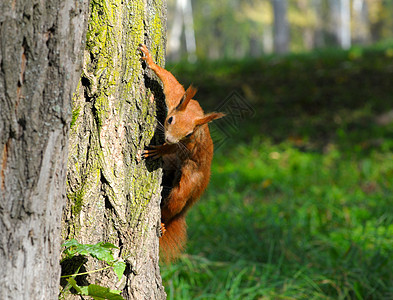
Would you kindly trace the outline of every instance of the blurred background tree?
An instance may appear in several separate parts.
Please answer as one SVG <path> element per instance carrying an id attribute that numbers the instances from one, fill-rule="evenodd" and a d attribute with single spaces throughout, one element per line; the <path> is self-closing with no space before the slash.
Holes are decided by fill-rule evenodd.
<path id="1" fill-rule="evenodd" d="M 248 56 L 254 57 L 269 53 L 301 52 L 326 47 L 339 47 L 346 49 L 353 45 L 366 45 L 388 39 L 393 35 L 393 1 L 387 0 L 225 0 L 212 1 L 204 0 L 168 0 L 168 26 L 169 30 L 168 57 L 173 61 L 187 56 L 191 62 L 197 59 L 240 58 Z"/>

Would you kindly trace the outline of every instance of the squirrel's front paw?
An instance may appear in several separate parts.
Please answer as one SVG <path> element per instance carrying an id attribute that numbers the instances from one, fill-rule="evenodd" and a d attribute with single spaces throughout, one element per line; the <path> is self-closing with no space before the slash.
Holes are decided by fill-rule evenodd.
<path id="1" fill-rule="evenodd" d="M 138 49 L 145 55 L 141 57 L 141 59 L 146 61 L 148 65 L 151 63 L 152 59 L 150 55 L 146 45 L 142 44 L 139 44 L 139 45 Z"/>
<path id="2" fill-rule="evenodd" d="M 141 154 L 141 157 L 144 159 L 149 158 L 156 159 L 160 157 L 160 146 L 149 146 L 148 149 L 143 150 Z"/>

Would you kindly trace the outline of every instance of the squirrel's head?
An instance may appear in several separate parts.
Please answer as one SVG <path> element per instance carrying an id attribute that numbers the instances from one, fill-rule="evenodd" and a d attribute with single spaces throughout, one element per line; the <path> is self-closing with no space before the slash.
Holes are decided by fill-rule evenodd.
<path id="1" fill-rule="evenodd" d="M 195 95 L 197 90 L 194 87 L 190 86 L 180 101 L 176 108 L 169 112 L 165 122 L 165 141 L 169 144 L 174 144 L 192 137 L 193 133 L 201 126 L 224 116 L 224 114 L 215 112 L 206 114 L 204 114 L 202 109 L 197 101 L 190 99 Z"/>

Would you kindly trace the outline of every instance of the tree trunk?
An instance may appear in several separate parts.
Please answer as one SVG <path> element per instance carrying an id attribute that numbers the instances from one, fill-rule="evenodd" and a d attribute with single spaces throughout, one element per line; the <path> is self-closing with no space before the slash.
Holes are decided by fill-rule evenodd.
<path id="1" fill-rule="evenodd" d="M 287 0 L 272 0 L 273 5 L 274 21 L 274 51 L 277 53 L 285 53 L 289 51 L 289 34 L 288 11 L 288 5 Z"/>
<path id="2" fill-rule="evenodd" d="M 174 60 L 179 60 L 181 57 L 181 43 L 182 37 L 183 25 L 184 23 L 184 31 L 186 47 L 189 62 L 196 62 L 196 46 L 193 16 L 191 0 L 176 0 L 176 6 L 175 13 L 173 21 L 172 29 L 170 33 L 169 45 L 170 57 Z"/>
<path id="3" fill-rule="evenodd" d="M 87 278 L 88 282 L 120 290 L 124 299 L 164 299 L 165 295 L 159 272 L 158 259 L 158 236 L 160 225 L 160 187 L 162 172 L 158 162 L 142 161 L 138 160 L 138 153 L 152 142 L 156 123 L 156 112 L 165 114 L 163 107 L 158 105 L 163 103 L 162 89 L 150 71 L 143 69 L 138 48 L 139 43 L 146 43 L 157 64 L 164 65 L 166 22 L 166 7 L 164 1 L 142 0 L 130 2 L 112 0 L 105 2 L 92 2 L 90 8 L 91 12 L 83 64 L 83 73 L 73 103 L 73 120 L 71 126 L 67 181 L 67 204 L 63 218 L 63 239 L 76 238 L 78 242 L 91 244 L 103 241 L 112 243 L 120 248 L 115 255 L 127 263 L 125 275 L 120 282 L 112 270 L 92 274 Z M 92 260 L 87 262 L 86 269 L 91 270 L 101 268 L 99 264 Z"/>
<path id="4" fill-rule="evenodd" d="M 175 13 L 173 18 L 173 22 L 169 37 L 168 46 L 168 51 L 171 59 L 176 61 L 180 59 L 181 57 L 181 38 L 183 26 L 183 11 L 182 2 L 181 0 L 177 0 L 176 3 Z"/>
<path id="5" fill-rule="evenodd" d="M 311 0 L 311 8 L 315 14 L 316 20 L 314 35 L 314 43 L 313 48 L 321 48 L 325 46 L 325 26 L 326 20 L 323 8 L 323 4 L 322 0 Z"/>
<path id="6" fill-rule="evenodd" d="M 332 32 L 339 46 L 344 49 L 348 49 L 351 45 L 351 31 L 350 24 L 351 20 L 350 9 L 350 0 L 332 0 L 328 3 L 330 3 L 331 17 L 331 24 Z"/>
<path id="7" fill-rule="evenodd" d="M 340 44 L 343 49 L 347 49 L 351 47 L 351 17 L 350 4 L 350 0 L 341 0 L 340 15 L 340 28 L 341 26 L 340 35 Z"/>
<path id="8" fill-rule="evenodd" d="M 192 5 L 191 0 L 183 0 L 184 23 L 185 27 L 185 34 L 186 48 L 188 56 L 188 61 L 192 63 L 196 63 L 196 47 L 195 32 L 194 27 L 193 16 Z"/>
<path id="9" fill-rule="evenodd" d="M 353 40 L 357 43 L 363 44 L 367 44 L 371 42 L 370 30 L 370 26 L 368 6 L 367 1 L 363 0 L 354 0 L 352 4 L 353 6 L 353 27 L 357 29 L 353 33 Z"/>
<path id="10" fill-rule="evenodd" d="M 85 38 L 87 5 L 80 0 L 49 0 L 43 1 L 1 0 L 0 6 L 0 165 L 0 299 L 57 299 L 60 268 L 59 262 L 60 250 L 61 213 L 65 197 L 66 168 L 69 124 L 71 119 L 71 99 L 80 75 L 82 42 Z"/>
<path id="11" fill-rule="evenodd" d="M 314 27 L 316 27 L 316 23 L 314 25 L 312 21 L 306 21 L 303 25 L 301 29 L 302 29 L 303 43 L 304 47 L 306 50 L 310 50 L 314 48 L 315 42 L 315 32 Z M 313 18 L 312 14 L 316 12 L 315 10 L 313 11 L 314 6 L 313 8 L 314 3 L 309 3 L 309 1 L 307 0 L 297 0 L 297 5 L 300 11 L 306 20 L 309 20 Z"/>

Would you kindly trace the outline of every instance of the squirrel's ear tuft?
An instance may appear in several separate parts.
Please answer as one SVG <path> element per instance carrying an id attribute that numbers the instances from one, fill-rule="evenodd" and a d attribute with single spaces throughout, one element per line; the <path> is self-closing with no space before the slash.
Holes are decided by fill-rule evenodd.
<path id="1" fill-rule="evenodd" d="M 216 119 L 217 119 L 221 118 L 225 116 L 225 114 L 220 112 L 219 113 L 215 112 L 211 113 L 209 113 L 204 116 L 203 118 L 196 120 L 196 126 L 199 126 L 210 122 Z"/>
<path id="2" fill-rule="evenodd" d="M 187 106 L 189 102 L 195 95 L 197 91 L 198 90 L 191 85 L 189 87 L 180 101 L 180 102 L 176 108 L 176 110 L 180 111 L 184 110 Z"/>

